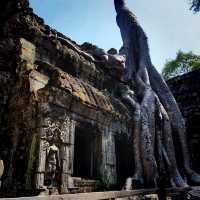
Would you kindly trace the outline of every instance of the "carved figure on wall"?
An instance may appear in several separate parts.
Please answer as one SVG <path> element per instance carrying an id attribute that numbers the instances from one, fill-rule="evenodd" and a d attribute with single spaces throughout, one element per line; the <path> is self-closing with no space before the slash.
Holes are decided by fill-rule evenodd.
<path id="1" fill-rule="evenodd" d="M 58 186 L 58 180 L 56 180 L 57 177 L 55 176 L 58 176 L 60 169 L 60 162 L 59 151 L 58 147 L 54 144 L 53 144 L 49 146 L 47 151 L 46 168 L 46 173 L 45 180 L 47 183 L 49 189 L 51 189 Z"/>
<path id="2" fill-rule="evenodd" d="M 53 122 L 51 119 L 47 119 L 47 122 L 48 126 L 42 134 L 42 137 L 40 141 L 39 159 L 38 168 L 38 172 L 39 172 L 36 177 L 36 188 L 40 190 L 41 191 L 45 190 L 46 187 L 51 190 L 56 188 L 59 186 L 61 173 L 61 164 L 60 151 L 64 141 L 64 133 L 61 129 L 61 124 L 57 121 Z"/>
<path id="3" fill-rule="evenodd" d="M 45 174 L 45 180 L 44 178 L 45 184 L 48 188 L 48 189 L 52 189 L 58 187 L 60 182 L 61 171 L 61 167 L 60 148 L 64 141 L 64 133 L 61 129 L 61 123 L 58 121 L 56 121 L 48 120 L 48 129 L 46 132 L 45 138 L 46 142 L 46 155 Z"/>
<path id="4" fill-rule="evenodd" d="M 36 187 L 40 192 L 40 194 L 45 194 L 49 193 L 54 194 L 58 194 L 58 191 L 66 193 L 69 185 L 68 180 L 71 178 L 69 177 L 72 172 L 67 170 L 71 170 L 71 168 L 69 169 L 69 163 L 73 162 L 70 159 L 73 157 L 69 157 L 69 150 L 71 143 L 73 143 L 71 135 L 75 129 L 74 122 L 67 117 L 61 120 L 52 119 L 48 117 L 44 119 L 47 126 L 46 128 L 42 129 L 41 134 L 39 154 L 38 164 L 36 178 Z"/>
<path id="5" fill-rule="evenodd" d="M 142 28 L 139 24 L 135 16 L 127 7 L 125 0 L 114 0 L 115 7 L 117 14 L 117 23 L 120 29 L 123 42 L 123 47 L 121 51 L 126 54 L 125 72 L 123 78 L 126 85 L 129 85 L 130 89 L 135 91 L 135 98 L 138 104 L 133 105 L 133 109 L 137 105 L 139 105 L 140 115 L 139 123 L 140 125 L 135 131 L 139 133 L 139 140 L 133 145 L 140 146 L 141 151 L 140 154 L 142 159 L 143 175 L 147 185 L 156 185 L 158 173 L 158 169 L 160 166 L 159 160 L 165 163 L 165 167 L 169 173 L 170 184 L 174 187 L 185 187 L 188 185 L 182 176 L 186 176 L 189 183 L 196 184 L 200 184 L 200 176 L 191 169 L 190 158 L 186 140 L 186 135 L 185 122 L 174 98 L 168 87 L 153 65 L 150 58 L 147 38 Z M 177 165 L 174 144 L 175 143 L 179 145 L 181 151 L 184 175 L 180 174 Z M 134 98 L 127 94 L 125 98 L 129 105 L 131 102 L 135 102 Z M 155 155 L 155 151 L 159 152 L 157 158 Z M 160 143 L 155 149 L 155 144 L 159 144 Z M 133 114 L 133 119 L 135 118 L 135 114 Z M 173 138 L 177 138 L 174 142 Z M 159 137 L 159 143 L 157 140 Z"/>

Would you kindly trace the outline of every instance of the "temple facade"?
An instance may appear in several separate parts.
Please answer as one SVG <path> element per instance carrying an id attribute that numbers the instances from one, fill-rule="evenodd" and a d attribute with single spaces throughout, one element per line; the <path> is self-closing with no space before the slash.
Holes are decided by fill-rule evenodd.
<path id="1" fill-rule="evenodd" d="M 32 194 L 43 191 L 50 193 L 91 192 L 101 189 L 122 188 L 126 178 L 133 174 L 132 149 L 131 134 L 133 126 L 128 108 L 118 99 L 112 97 L 118 83 L 117 74 L 121 73 L 124 59 L 117 54 L 116 50 L 112 49 L 108 53 L 93 45 L 86 43 L 81 46 L 45 24 L 42 19 L 35 15 L 25 0 L 8 4 L 5 0 L 4 7 L 8 11 L 8 15 L 2 16 L 1 21 L 2 27 L 0 41 L 0 105 L 1 109 L 0 116 L 1 157 L 4 161 L 5 169 L 2 183 L 2 189 L 5 194 L 12 196 L 22 195 L 26 190 Z"/>
<path id="2" fill-rule="evenodd" d="M 3 0 L 0 10 L 0 59 L 0 160 L 4 160 L 4 172 L 1 180 L 1 196 L 26 196 L 42 194 L 60 194 L 114 190 L 120 190 L 124 187 L 127 177 L 132 177 L 134 173 L 133 142 L 133 121 L 131 117 L 131 109 L 121 101 L 118 92 L 120 82 L 119 77 L 124 68 L 124 57 L 119 55 L 115 49 L 111 49 L 107 52 L 91 44 L 87 43 L 80 45 L 45 24 L 42 18 L 38 17 L 29 6 L 28 0 Z M 192 149 L 195 166 L 198 172 L 200 166 L 198 153 L 199 135 L 198 121 L 199 117 L 199 80 L 192 76 L 199 76 L 189 74 L 179 78 L 172 79 L 168 83 L 178 102 L 186 120 L 189 133 L 190 145 Z M 192 98 L 187 98 L 190 93 Z M 189 84 L 193 86 L 191 90 Z"/>

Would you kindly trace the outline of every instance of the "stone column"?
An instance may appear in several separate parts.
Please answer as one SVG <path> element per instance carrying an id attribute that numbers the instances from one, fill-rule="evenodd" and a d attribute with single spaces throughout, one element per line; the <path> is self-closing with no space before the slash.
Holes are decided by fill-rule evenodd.
<path id="1" fill-rule="evenodd" d="M 38 165 L 38 167 L 36 173 L 36 189 L 42 189 L 44 185 L 44 178 L 45 172 L 46 156 L 46 149 L 45 145 L 46 141 L 42 138 L 40 141 L 39 148 Z"/>
<path id="2" fill-rule="evenodd" d="M 101 174 L 102 180 L 105 185 L 109 187 L 116 184 L 117 180 L 116 165 L 116 161 L 115 146 L 115 142 L 114 135 L 111 128 L 110 127 L 106 127 L 103 129 L 102 138 L 102 157 Z"/>
<path id="3" fill-rule="evenodd" d="M 73 188 L 74 186 L 72 178 L 73 171 L 74 153 L 74 146 L 75 128 L 75 121 L 70 119 L 71 118 L 67 118 L 65 122 L 65 134 L 64 143 L 61 148 L 61 161 L 62 165 L 61 184 L 61 193 L 67 193 L 69 192 L 69 188 Z"/>

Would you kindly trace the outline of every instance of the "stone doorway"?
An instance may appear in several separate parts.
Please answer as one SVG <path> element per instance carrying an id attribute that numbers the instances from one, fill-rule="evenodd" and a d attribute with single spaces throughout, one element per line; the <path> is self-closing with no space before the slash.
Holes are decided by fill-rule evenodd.
<path id="1" fill-rule="evenodd" d="M 115 137 L 115 142 L 116 156 L 117 182 L 117 189 L 121 190 L 123 188 L 127 178 L 133 176 L 134 165 L 133 156 L 132 141 L 131 137 L 126 134 L 117 134 Z"/>
<path id="2" fill-rule="evenodd" d="M 74 171 L 73 176 L 75 177 L 79 177 L 85 179 L 95 180 L 98 178 L 100 165 L 99 161 L 101 160 L 101 139 L 100 135 L 96 134 L 96 132 L 94 128 L 90 127 L 83 127 L 77 126 L 75 132 L 75 136 L 74 157 Z"/>

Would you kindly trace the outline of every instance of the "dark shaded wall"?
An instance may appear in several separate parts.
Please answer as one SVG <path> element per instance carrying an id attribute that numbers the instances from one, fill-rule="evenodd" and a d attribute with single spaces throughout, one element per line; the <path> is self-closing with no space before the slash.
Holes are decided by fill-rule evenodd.
<path id="1" fill-rule="evenodd" d="M 196 71 L 180 76 L 174 78 L 167 81 L 167 85 L 168 84 L 178 103 L 181 111 L 185 119 L 186 123 L 187 131 L 187 135 L 189 146 L 191 153 L 193 163 L 193 167 L 198 171 L 200 172 L 200 152 L 199 154 L 200 146 L 200 70 L 196 70 Z"/>

